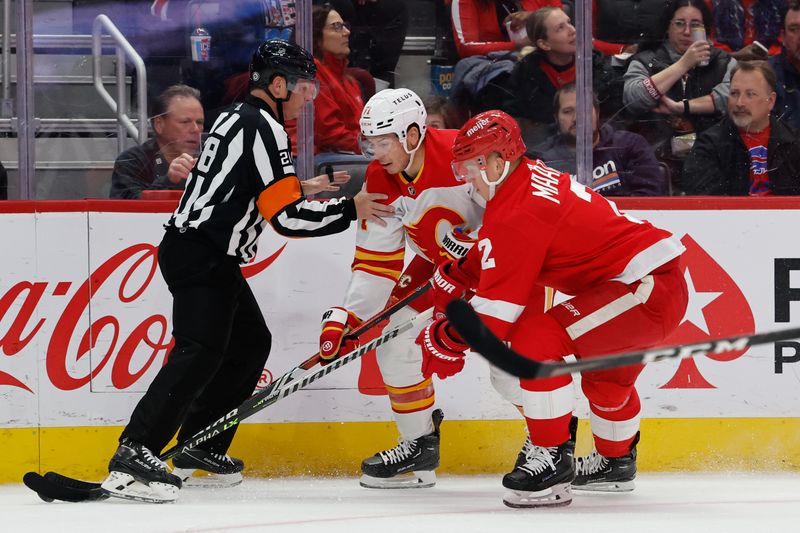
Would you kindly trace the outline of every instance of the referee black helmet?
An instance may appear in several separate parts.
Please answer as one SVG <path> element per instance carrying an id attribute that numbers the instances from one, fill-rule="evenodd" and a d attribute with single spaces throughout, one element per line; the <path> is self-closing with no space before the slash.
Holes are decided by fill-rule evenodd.
<path id="1" fill-rule="evenodd" d="M 291 89 L 299 79 L 315 80 L 316 74 L 316 67 L 312 55 L 299 45 L 278 39 L 272 39 L 264 42 L 258 47 L 252 57 L 249 70 L 250 74 L 250 86 L 267 90 L 267 87 L 277 75 L 284 76 Z"/>

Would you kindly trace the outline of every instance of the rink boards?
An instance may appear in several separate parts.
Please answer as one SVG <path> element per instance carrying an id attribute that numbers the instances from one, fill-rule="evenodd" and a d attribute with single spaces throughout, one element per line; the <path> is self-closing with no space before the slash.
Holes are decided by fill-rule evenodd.
<path id="1" fill-rule="evenodd" d="M 0 402 L 0 482 L 17 481 L 26 470 L 52 469 L 89 478 L 99 477 L 131 410 L 163 362 L 170 345 L 171 299 L 156 265 L 156 249 L 172 203 L 83 201 L 79 202 L 10 202 L 0 205 Z M 799 341 L 753 348 L 746 352 L 650 365 L 638 380 L 643 418 L 640 467 L 647 470 L 800 468 L 800 345 Z M 617 202 L 628 213 L 673 231 L 686 245 L 685 263 L 691 301 L 684 321 L 670 340 L 679 343 L 749 331 L 771 331 L 800 323 L 800 242 L 793 233 L 800 227 L 800 201 L 791 199 L 637 199 Z M 269 475 L 355 473 L 362 458 L 391 445 L 396 438 L 374 357 L 368 356 L 262 411 L 240 429 L 233 451 L 244 457 L 251 471 Z M 274 337 L 272 354 L 262 377 L 265 384 L 315 352 L 321 313 L 342 300 L 352 258 L 354 232 L 317 239 L 285 239 L 267 230 L 262 238 L 257 259 L 244 269 Z M 507 471 L 524 437 L 518 413 L 492 390 L 484 360 L 471 355 L 463 373 L 437 384 L 437 402 L 444 410 L 442 469 L 457 474 Z M 588 446 L 588 428 L 582 425 L 579 448 Z M 588 415 L 575 385 L 579 416 Z"/>

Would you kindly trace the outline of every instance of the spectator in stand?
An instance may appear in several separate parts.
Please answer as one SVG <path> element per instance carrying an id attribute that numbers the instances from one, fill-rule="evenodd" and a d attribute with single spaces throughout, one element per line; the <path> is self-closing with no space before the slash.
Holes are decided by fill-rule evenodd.
<path id="1" fill-rule="evenodd" d="M 770 114 L 776 101 L 776 78 L 774 72 L 766 61 L 750 61 L 738 63 L 732 75 L 727 115 L 717 124 L 700 134 L 686 161 L 684 173 L 684 183 L 687 193 L 701 195 L 728 195 L 739 196 L 800 195 L 800 141 L 795 130 Z"/>
<path id="2" fill-rule="evenodd" d="M 550 133 L 550 129 L 554 122 L 553 100 L 558 89 L 575 81 L 576 30 L 567 14 L 561 8 L 545 7 L 534 12 L 527 18 L 526 27 L 528 37 L 535 48 L 533 52 L 526 55 L 515 65 L 511 73 L 506 101 L 502 104 L 503 109 L 519 121 L 526 144 L 532 146 L 541 143 Z M 601 98 L 606 98 L 608 79 L 611 72 L 606 66 L 600 53 L 596 51 L 593 57 L 593 68 L 594 85 Z"/>
<path id="3" fill-rule="evenodd" d="M 367 69 L 378 82 L 378 89 L 395 86 L 395 69 L 402 51 L 408 27 L 408 10 L 406 0 L 327 0 L 346 22 L 350 23 L 352 32 L 350 62 L 350 66 Z"/>
<path id="4" fill-rule="evenodd" d="M 155 132 L 155 138 L 126 150 L 117 157 L 111 177 L 110 197 L 121 199 L 138 199 L 144 189 L 183 189 L 201 146 L 201 136 L 204 126 L 204 112 L 200 100 L 200 91 L 185 85 L 173 85 L 165 90 L 156 100 L 154 106 L 154 114 L 151 119 L 152 126 Z"/>
<path id="5" fill-rule="evenodd" d="M 528 14 L 542 7 L 561 7 L 561 0 L 451 0 L 451 17 L 457 52 L 461 58 L 477 55 L 486 55 L 491 52 L 514 50 L 527 43 L 513 42 L 508 30 L 512 32 L 521 32 L 525 26 L 525 20 Z"/>
<path id="6" fill-rule="evenodd" d="M 314 102 L 314 153 L 339 153 L 360 154 L 358 139 L 360 134 L 359 119 L 364 106 L 361 89 L 357 81 L 346 72 L 348 57 L 350 52 L 349 41 L 351 35 L 349 25 L 330 4 L 312 6 L 313 35 L 313 50 L 319 83 L 319 93 Z M 287 121 L 287 130 L 296 146 L 296 121 Z"/>
<path id="7" fill-rule="evenodd" d="M 431 95 L 423 99 L 423 104 L 427 113 L 426 126 L 438 129 L 456 129 L 461 126 L 456 123 L 456 119 L 454 115 L 454 111 L 451 107 L 447 98 L 440 95 Z"/>
<path id="8" fill-rule="evenodd" d="M 646 47 L 633 56 L 624 76 L 623 101 L 629 114 L 638 121 L 637 128 L 656 149 L 656 153 L 668 160 L 683 156 L 693 140 L 693 135 L 703 131 L 718 121 L 725 108 L 729 89 L 730 72 L 736 63 L 726 52 L 712 47 L 707 40 L 692 41 L 692 29 L 704 29 L 708 34 L 711 16 L 703 0 L 676 0 L 670 7 L 662 24 L 663 32 L 668 38 L 656 47 Z"/>
<path id="9" fill-rule="evenodd" d="M 770 58 L 769 62 L 775 71 L 777 84 L 776 89 L 777 97 L 776 104 L 773 110 L 773 114 L 796 129 L 800 129 L 800 76 L 800 0 L 790 0 L 784 22 L 783 47 L 781 54 Z"/>
<path id="10" fill-rule="evenodd" d="M 559 89 L 554 100 L 555 114 L 559 133 L 531 150 L 533 157 L 543 160 L 550 167 L 569 173 L 580 183 L 605 196 L 643 196 L 666 195 L 667 185 L 652 148 L 642 136 L 631 132 L 615 130 L 609 123 L 599 127 L 599 103 L 595 95 L 593 102 L 592 126 L 594 131 L 593 144 L 593 172 L 587 176 L 576 176 L 576 142 L 577 128 L 576 111 L 577 107 L 576 88 L 574 84 L 569 84 Z"/>

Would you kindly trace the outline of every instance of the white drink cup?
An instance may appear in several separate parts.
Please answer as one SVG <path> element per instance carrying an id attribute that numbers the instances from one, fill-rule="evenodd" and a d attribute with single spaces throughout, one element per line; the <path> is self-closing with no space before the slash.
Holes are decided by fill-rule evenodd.
<path id="1" fill-rule="evenodd" d="M 705 28 L 701 26 L 701 27 L 691 30 L 691 35 L 693 42 L 702 41 L 707 41 L 706 33 Z M 699 63 L 699 66 L 708 66 L 709 62 L 708 60 L 704 60 Z"/>

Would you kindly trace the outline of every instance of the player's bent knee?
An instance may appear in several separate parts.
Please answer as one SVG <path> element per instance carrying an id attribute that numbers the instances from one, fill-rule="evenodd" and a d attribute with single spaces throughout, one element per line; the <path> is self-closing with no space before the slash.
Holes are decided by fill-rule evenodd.
<path id="1" fill-rule="evenodd" d="M 583 379 L 581 383 L 582 389 L 585 395 L 591 404 L 605 410 L 611 411 L 620 409 L 625 406 L 628 402 L 634 389 L 633 384 L 620 384 L 604 381 L 596 381 Z"/>

